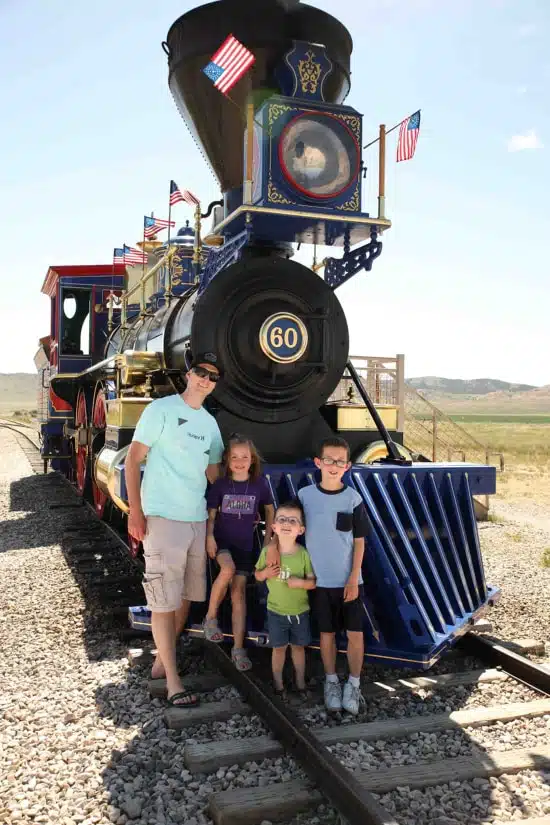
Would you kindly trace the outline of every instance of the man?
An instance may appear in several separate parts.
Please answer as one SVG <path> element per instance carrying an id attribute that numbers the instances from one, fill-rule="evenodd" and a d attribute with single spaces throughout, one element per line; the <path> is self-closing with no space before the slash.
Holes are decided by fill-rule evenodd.
<path id="1" fill-rule="evenodd" d="M 146 566 L 143 586 L 152 615 L 152 631 L 158 653 L 152 671 L 152 678 L 166 677 L 168 701 L 173 705 L 186 706 L 198 704 L 198 698 L 184 690 L 176 665 L 176 641 L 187 620 L 191 601 L 206 601 L 206 562 L 205 539 L 207 513 L 205 498 L 207 479 L 212 483 L 218 476 L 223 450 L 222 438 L 216 421 L 202 406 L 222 375 L 215 353 L 203 353 L 194 358 L 186 377 L 187 385 L 184 393 L 155 400 L 146 407 L 137 425 L 125 464 L 129 506 L 128 532 L 138 540 L 143 542 Z M 143 482 L 140 491 L 140 466 L 147 456 Z"/>

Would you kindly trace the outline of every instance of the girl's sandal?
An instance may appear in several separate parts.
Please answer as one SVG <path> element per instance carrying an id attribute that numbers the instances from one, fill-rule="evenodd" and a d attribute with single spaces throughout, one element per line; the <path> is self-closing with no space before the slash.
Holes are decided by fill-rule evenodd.
<path id="1" fill-rule="evenodd" d="M 247 654 L 244 648 L 240 648 L 242 649 L 233 648 L 231 655 L 232 660 L 237 670 L 242 671 L 249 671 L 252 667 L 252 663 Z"/>
<path id="2" fill-rule="evenodd" d="M 277 688 L 274 684 L 273 689 L 273 691 L 276 697 L 280 699 L 281 701 L 285 702 L 287 699 L 287 692 L 285 688 Z"/>
<path id="3" fill-rule="evenodd" d="M 205 619 L 203 624 L 203 628 L 205 639 L 211 642 L 218 643 L 222 642 L 224 640 L 224 636 L 219 627 L 216 619 Z"/>

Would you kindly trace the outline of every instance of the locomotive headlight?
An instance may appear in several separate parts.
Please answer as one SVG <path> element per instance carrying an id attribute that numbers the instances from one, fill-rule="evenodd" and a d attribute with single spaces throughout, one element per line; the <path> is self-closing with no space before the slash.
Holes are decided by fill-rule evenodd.
<path id="1" fill-rule="evenodd" d="M 352 132 L 341 119 L 326 113 L 309 112 L 297 116 L 288 123 L 282 133 L 279 144 L 279 159 L 281 168 L 288 182 L 306 196 L 317 199 L 334 198 L 346 190 L 355 180 L 359 172 L 360 154 L 357 142 Z"/>

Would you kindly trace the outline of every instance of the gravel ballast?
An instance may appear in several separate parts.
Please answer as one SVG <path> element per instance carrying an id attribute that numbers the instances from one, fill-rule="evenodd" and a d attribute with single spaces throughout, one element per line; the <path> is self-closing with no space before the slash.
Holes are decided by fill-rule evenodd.
<path id="1" fill-rule="evenodd" d="M 209 775 L 192 775 L 183 764 L 184 743 L 265 735 L 266 730 L 258 716 L 236 716 L 227 721 L 176 731 L 167 730 L 161 717 L 166 703 L 148 696 L 146 666 L 128 667 L 127 648 L 105 624 L 101 608 L 85 600 L 60 548 L 64 530 L 95 522 L 84 509 L 47 509 L 52 502 L 72 501 L 70 492 L 55 477 L 33 476 L 26 458 L 12 435 L 0 429 L 0 666 L 4 683 L 0 699 L 0 823 L 53 825 L 212 825 L 205 811 L 208 795 L 214 791 L 279 783 L 305 776 L 292 757 L 225 767 Z M 550 813 L 550 775 L 526 770 L 515 776 L 445 785 L 418 791 L 402 788 L 379 798 L 403 825 L 427 822 L 437 825 L 486 825 Z M 502 586 L 505 595 L 490 616 L 498 636 L 540 638 L 550 627 L 550 573 L 537 567 L 541 538 L 540 527 L 522 526 L 520 542 L 513 537 L 515 528 L 489 523 L 480 529 L 488 580 Z M 334 746 L 332 750 L 350 770 L 374 770 L 392 765 L 437 760 L 480 750 L 503 750 L 537 746 L 550 740 L 549 716 L 477 728 Z M 526 687 L 509 682 L 409 693 L 369 700 L 359 720 L 363 721 L 419 715 L 540 698 Z M 323 806 L 293 821 L 302 825 L 336 825 L 338 818 L 331 806 Z M 333 725 L 319 705 L 304 711 L 313 728 Z M 445 659 L 432 673 L 464 669 L 477 663 Z M 401 677 L 404 672 L 367 668 L 366 677 L 386 679 Z M 212 692 L 208 699 L 217 700 L 237 695 L 229 686 Z M 203 665 L 191 662 L 191 671 Z"/>

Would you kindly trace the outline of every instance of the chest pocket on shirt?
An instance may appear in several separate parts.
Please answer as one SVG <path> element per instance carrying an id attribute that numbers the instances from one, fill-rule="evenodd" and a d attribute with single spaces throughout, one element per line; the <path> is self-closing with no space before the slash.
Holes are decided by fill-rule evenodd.
<path id="1" fill-rule="evenodd" d="M 353 527 L 353 514 L 346 512 L 338 512 L 336 520 L 336 530 L 344 532 L 350 532 Z"/>

